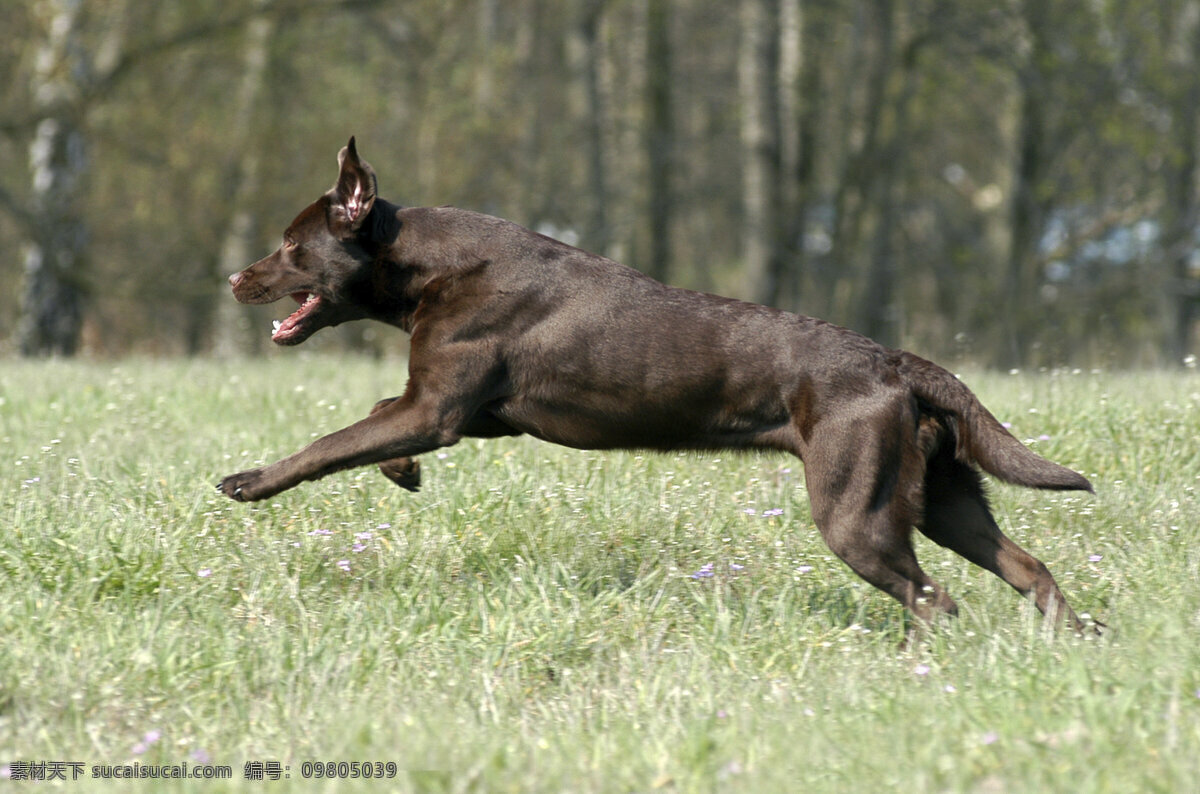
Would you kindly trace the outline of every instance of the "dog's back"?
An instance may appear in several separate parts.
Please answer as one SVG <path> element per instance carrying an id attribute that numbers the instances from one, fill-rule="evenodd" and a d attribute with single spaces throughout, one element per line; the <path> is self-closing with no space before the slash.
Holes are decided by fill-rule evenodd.
<path id="1" fill-rule="evenodd" d="M 900 383 L 910 391 L 919 411 L 941 419 L 960 459 L 1008 482 L 1037 488 L 1092 490 L 1085 477 L 1041 457 L 1015 439 L 956 377 L 936 364 L 906 352 L 887 349 L 866 337 L 830 323 L 724 297 L 666 286 L 629 267 L 540 235 L 513 223 L 454 208 L 438 208 L 432 218 L 427 210 L 406 210 L 444 231 L 455 230 L 448 238 L 471 240 L 476 249 L 459 258 L 453 286 L 445 285 L 443 300 L 460 292 L 478 297 L 488 292 L 484 312 L 461 317 L 461 337 L 484 338 L 492 331 L 511 397 L 498 414 L 520 431 L 574 447 L 719 448 L 750 446 L 776 448 L 804 456 L 805 430 L 838 405 L 881 394 Z"/>

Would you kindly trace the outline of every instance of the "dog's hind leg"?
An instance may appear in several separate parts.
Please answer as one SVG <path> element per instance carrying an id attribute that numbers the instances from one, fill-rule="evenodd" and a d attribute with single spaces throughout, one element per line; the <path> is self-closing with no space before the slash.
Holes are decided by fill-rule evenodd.
<path id="1" fill-rule="evenodd" d="M 812 438 L 824 440 L 806 450 L 805 473 L 815 523 L 831 550 L 865 580 L 900 601 L 922 624 L 930 624 L 938 615 L 957 615 L 957 606 L 951 597 L 921 569 L 911 543 L 912 528 L 917 518 L 923 468 L 915 444 L 904 437 L 904 408 L 881 406 L 869 416 L 838 417 L 836 426 L 812 433 Z"/>
<path id="2" fill-rule="evenodd" d="M 886 510 L 875 512 L 843 512 L 827 513 L 815 522 L 830 549 L 863 579 L 896 599 L 924 624 L 930 624 L 939 615 L 957 615 L 958 608 L 952 598 L 921 569 L 911 543 L 911 527 Z M 814 517 L 818 511 L 814 500 Z"/>
<path id="3" fill-rule="evenodd" d="M 410 491 L 415 492 L 419 490 L 421 478 L 420 461 L 411 457 L 399 457 L 377 463 L 379 469 L 387 478 L 400 487 Z M 372 407 L 370 414 L 374 414 L 399 398 L 387 398 L 378 402 Z"/>
<path id="4" fill-rule="evenodd" d="M 1095 625 L 1089 629 L 1068 604 L 1052 575 L 1045 565 L 1006 536 L 996 523 L 989 509 L 979 473 L 954 459 L 952 450 L 942 449 L 929 461 L 925 481 L 925 509 L 919 528 L 930 539 L 997 575 L 1020 593 L 1032 599 L 1039 610 L 1056 625 L 1066 622 L 1077 632 L 1093 631 L 1099 633 Z"/>

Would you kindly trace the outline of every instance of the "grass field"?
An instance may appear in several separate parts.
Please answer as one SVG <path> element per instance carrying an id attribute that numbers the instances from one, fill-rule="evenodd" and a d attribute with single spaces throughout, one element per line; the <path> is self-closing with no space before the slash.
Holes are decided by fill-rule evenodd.
<path id="1" fill-rule="evenodd" d="M 609 454 L 571 451 L 526 439 L 466 442 L 425 458 L 422 492 L 401 492 L 371 468 L 337 475 L 254 506 L 232 503 L 212 489 L 219 477 L 278 457 L 365 414 L 374 401 L 402 390 L 403 364 L 292 355 L 243 362 L 0 363 L 0 630 L 0 774 L 21 776 L 27 762 L 80 762 L 83 775 L 66 790 L 128 790 L 129 782 L 90 779 L 100 765 L 229 765 L 233 779 L 145 783 L 144 790 L 657 791 L 1186 792 L 1200 784 L 1200 376 L 1188 373 L 964 375 L 993 411 L 1039 451 L 1092 477 L 1098 496 L 992 487 L 997 516 L 1005 530 L 1050 567 L 1073 605 L 1115 629 L 1099 641 L 1047 633 L 1035 611 L 997 579 L 919 538 L 922 564 L 959 602 L 963 614 L 908 650 L 899 650 L 906 623 L 896 603 L 858 580 L 826 550 L 810 520 L 800 463 L 785 456 Z M 352 762 L 395 763 L 392 779 L 338 780 Z M 291 775 L 285 782 L 246 779 L 259 771 Z"/>

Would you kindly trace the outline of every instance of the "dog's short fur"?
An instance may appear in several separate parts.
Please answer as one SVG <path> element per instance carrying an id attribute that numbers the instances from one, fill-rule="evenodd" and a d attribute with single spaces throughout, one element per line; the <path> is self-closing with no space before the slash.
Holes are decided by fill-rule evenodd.
<path id="1" fill-rule="evenodd" d="M 234 500 L 255 501 L 340 470 L 375 463 L 396 483 L 415 491 L 420 478 L 416 456 L 467 438 L 526 434 L 580 449 L 639 448 L 658 450 L 773 449 L 792 453 L 803 461 L 814 521 L 831 549 L 861 577 L 900 601 L 922 621 L 958 610 L 953 600 L 920 568 L 911 544 L 911 527 L 999 576 L 1055 620 L 1082 631 L 1088 628 L 1068 605 L 1046 566 L 1003 535 L 988 509 L 978 468 L 1010 483 L 1049 489 L 1092 490 L 1087 478 L 1033 454 L 1007 431 L 951 373 L 908 352 L 887 349 L 860 335 L 826 322 L 744 302 L 666 286 L 632 269 L 493 217 L 453 208 L 403 208 L 377 197 L 375 172 L 357 154 L 353 137 L 340 153 L 337 185 L 296 216 L 277 251 L 229 278 L 235 297 L 243 303 L 268 303 L 290 296 L 302 304 L 272 335 L 278 345 L 297 345 L 322 327 L 367 317 L 397 326 L 412 334 L 408 384 L 402 396 L 379 402 L 367 417 L 271 465 L 226 477 L 218 487 Z"/>

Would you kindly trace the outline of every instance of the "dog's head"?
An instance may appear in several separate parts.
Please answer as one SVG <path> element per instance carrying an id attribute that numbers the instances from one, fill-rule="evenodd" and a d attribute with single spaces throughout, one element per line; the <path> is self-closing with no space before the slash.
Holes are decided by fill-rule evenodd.
<path id="1" fill-rule="evenodd" d="M 273 253 L 228 278 L 235 297 L 241 303 L 266 304 L 290 296 L 300 307 L 284 320 L 275 322 L 272 340 L 281 345 L 300 344 L 320 328 L 369 316 L 361 302 L 352 299 L 352 294 L 369 276 L 372 258 L 364 246 L 363 228 L 376 202 L 376 176 L 370 165 L 358 157 L 354 137 L 338 154 L 339 174 L 335 186 L 302 211 L 284 232 L 281 246 Z"/>

